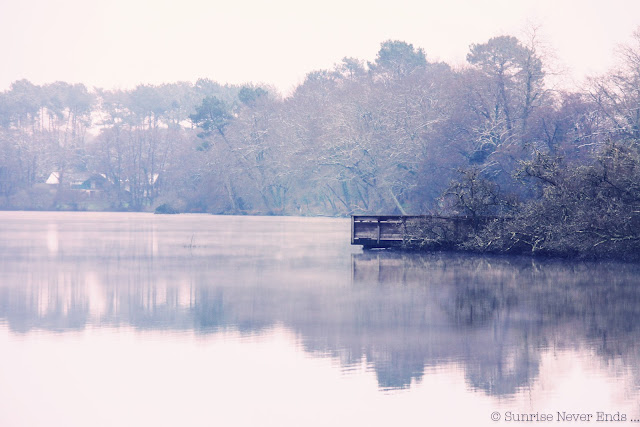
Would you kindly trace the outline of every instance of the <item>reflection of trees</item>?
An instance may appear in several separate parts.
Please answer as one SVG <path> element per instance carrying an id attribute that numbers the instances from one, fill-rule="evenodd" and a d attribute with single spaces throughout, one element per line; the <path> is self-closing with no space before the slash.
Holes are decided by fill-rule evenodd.
<path id="1" fill-rule="evenodd" d="M 12 287 L 0 287 L 0 319 L 6 319 L 11 329 L 17 332 L 27 332 L 33 329 L 42 328 L 53 331 L 81 330 L 85 328 L 89 317 L 89 300 L 88 295 L 82 292 L 80 284 L 72 278 L 61 277 L 42 287 L 31 286 L 27 283 L 18 283 Z"/>
<path id="2" fill-rule="evenodd" d="M 640 328 L 638 274 L 639 266 L 611 263 L 573 263 L 525 258 L 473 257 L 462 255 L 429 255 L 372 252 L 354 256 L 352 268 L 355 282 L 422 287 L 431 300 L 425 311 L 438 310 L 444 323 L 440 331 L 446 338 L 439 347 L 434 330 L 434 321 L 427 322 L 426 328 L 417 328 L 415 340 L 426 340 L 425 348 L 418 349 L 414 342 L 403 346 L 405 350 L 413 349 L 423 358 L 425 365 L 437 364 L 439 360 L 462 360 L 467 379 L 473 387 L 498 395 L 513 393 L 519 388 L 531 384 L 538 374 L 541 350 L 551 345 L 579 346 L 583 342 L 589 342 L 604 358 L 627 357 L 627 366 L 636 366 L 638 349 L 634 339 Z"/>
<path id="3" fill-rule="evenodd" d="M 586 345 L 600 354 L 604 362 L 619 357 L 626 366 L 637 366 L 640 352 L 634 341 L 640 329 L 640 294 L 638 266 L 609 263 L 598 264 L 457 255 L 373 252 L 352 256 L 351 279 L 344 280 L 348 286 L 337 286 L 317 280 L 317 285 L 303 284 L 290 268 L 270 267 L 266 264 L 248 264 L 231 272 L 197 259 L 185 264 L 182 260 L 159 263 L 150 258 L 139 257 L 132 264 L 123 261 L 102 267 L 91 258 L 65 263 L 43 262 L 37 267 L 5 264 L 0 287 L 0 319 L 14 332 L 25 333 L 35 329 L 58 331 L 83 329 L 88 326 L 191 331 L 206 334 L 231 328 L 255 334 L 274 325 L 282 325 L 296 332 L 305 351 L 336 357 L 346 368 L 366 363 L 376 374 L 381 388 L 402 388 L 422 379 L 425 368 L 453 362 L 463 367 L 469 386 L 490 394 L 505 395 L 532 384 L 538 374 L 542 350 L 550 346 L 571 348 Z M 263 272 L 269 280 L 256 281 Z"/>
<path id="4" fill-rule="evenodd" d="M 496 347 L 493 348 L 481 345 L 487 343 L 479 343 L 478 352 L 465 365 L 465 374 L 468 381 L 474 388 L 482 390 L 493 395 L 503 395 L 515 393 L 520 388 L 531 384 L 532 380 L 536 378 L 539 372 L 540 357 L 539 349 L 527 340 L 525 335 L 522 341 L 511 347 L 504 347 L 501 342 L 496 343 Z"/>

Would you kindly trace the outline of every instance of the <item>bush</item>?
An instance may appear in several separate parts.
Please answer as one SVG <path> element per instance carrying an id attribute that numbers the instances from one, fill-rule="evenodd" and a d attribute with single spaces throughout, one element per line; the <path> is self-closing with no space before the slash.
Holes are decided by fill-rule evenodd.
<path id="1" fill-rule="evenodd" d="M 484 227 L 472 238 L 464 242 L 460 247 L 464 249 L 508 253 L 527 253 L 537 255 L 568 256 L 590 258 L 609 258 L 640 259 L 640 149 L 634 140 L 620 143 L 608 142 L 589 166 L 574 166 L 564 163 L 561 158 L 537 153 L 531 161 L 523 162 L 519 173 L 520 177 L 534 182 L 540 186 L 540 197 L 521 204 L 509 220 L 493 222 Z"/>
<path id="2" fill-rule="evenodd" d="M 180 212 L 179 211 L 167 203 L 163 203 L 165 204 L 162 204 L 157 207 L 156 208 L 154 212 L 156 214 L 177 214 Z"/>

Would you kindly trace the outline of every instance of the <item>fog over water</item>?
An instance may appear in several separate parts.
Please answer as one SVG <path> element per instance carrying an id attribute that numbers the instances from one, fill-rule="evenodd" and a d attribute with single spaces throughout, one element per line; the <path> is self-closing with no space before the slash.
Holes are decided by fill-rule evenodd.
<path id="1" fill-rule="evenodd" d="M 509 257 L 487 257 L 448 253 L 425 254 L 362 250 L 349 244 L 348 219 L 99 213 L 0 212 L 0 361 L 0 426 L 100 425 L 418 425 L 494 425 L 492 414 L 551 412 L 556 423 L 559 412 L 625 415 L 628 421 L 640 417 L 639 394 L 640 267 L 634 264 L 573 262 Z"/>

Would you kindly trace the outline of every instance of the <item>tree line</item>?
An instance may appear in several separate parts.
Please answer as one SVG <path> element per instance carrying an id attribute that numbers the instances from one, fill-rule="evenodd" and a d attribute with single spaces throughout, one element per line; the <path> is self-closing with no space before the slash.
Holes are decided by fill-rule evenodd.
<path id="1" fill-rule="evenodd" d="M 75 209 L 200 212 L 232 214 L 343 215 L 367 213 L 402 214 L 440 213 L 476 216 L 503 215 L 519 218 L 505 230 L 493 229 L 468 244 L 476 247 L 546 251 L 560 223 L 570 240 L 554 243 L 562 247 L 574 247 L 577 241 L 607 247 L 612 240 L 634 245 L 639 238 L 634 231 L 640 206 L 639 140 L 640 134 L 640 35 L 637 31 L 632 42 L 618 50 L 618 65 L 606 74 L 588 79 L 582 88 L 570 91 L 550 87 L 548 65 L 534 38 L 523 41 L 511 36 L 499 36 L 470 47 L 464 67 L 429 60 L 423 49 L 402 41 L 385 40 L 373 61 L 345 58 L 331 69 L 311 72 L 291 94 L 283 98 L 274 88 L 251 84 L 242 86 L 224 85 L 205 79 L 161 85 L 142 85 L 130 90 L 89 89 L 83 85 L 60 82 L 39 86 L 22 79 L 0 94 L 0 207 L 6 209 Z M 98 190 L 89 196 L 69 186 L 75 175 L 103 177 Z M 57 185 L 44 184 L 52 172 L 56 173 Z M 620 234 L 603 232 L 616 229 Z"/>

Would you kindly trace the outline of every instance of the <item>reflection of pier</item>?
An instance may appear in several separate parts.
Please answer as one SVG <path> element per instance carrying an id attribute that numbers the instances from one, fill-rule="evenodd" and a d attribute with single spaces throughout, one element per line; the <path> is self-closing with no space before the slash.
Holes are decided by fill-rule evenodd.
<path id="1" fill-rule="evenodd" d="M 381 253 L 378 251 L 366 252 L 360 254 L 352 254 L 352 278 L 353 282 L 370 282 L 381 283 L 388 282 L 405 283 L 407 278 L 407 257 L 400 253 Z"/>

